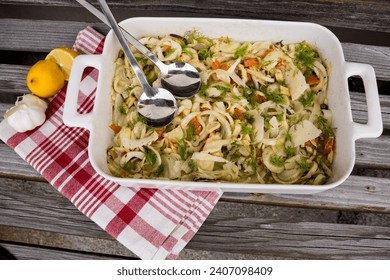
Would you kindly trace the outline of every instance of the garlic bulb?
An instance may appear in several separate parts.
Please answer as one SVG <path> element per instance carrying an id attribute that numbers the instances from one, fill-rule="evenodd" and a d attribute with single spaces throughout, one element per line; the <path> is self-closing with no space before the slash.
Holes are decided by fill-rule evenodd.
<path id="1" fill-rule="evenodd" d="M 19 97 L 14 106 L 5 112 L 4 118 L 8 120 L 9 125 L 13 128 L 18 132 L 23 132 L 34 129 L 34 128 L 43 124 L 46 119 L 45 112 L 47 108 L 47 103 L 43 100 L 36 96 L 32 94 L 26 94 L 25 96 Z"/>

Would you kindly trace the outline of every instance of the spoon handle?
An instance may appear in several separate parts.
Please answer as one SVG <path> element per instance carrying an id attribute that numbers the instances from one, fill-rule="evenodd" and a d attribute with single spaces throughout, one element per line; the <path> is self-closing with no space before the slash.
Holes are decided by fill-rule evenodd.
<path id="1" fill-rule="evenodd" d="M 139 66 L 124 37 L 120 30 L 118 25 L 105 0 L 98 0 L 99 3 L 104 13 L 120 44 L 133 69 L 145 93 L 149 96 L 154 96 L 155 92 L 148 82 L 143 72 Z"/>
<path id="2" fill-rule="evenodd" d="M 125 37 L 127 41 L 153 62 L 158 68 L 162 69 L 167 66 L 159 60 L 149 49 L 142 44 L 128 32 L 123 28 L 119 26 L 119 27 L 123 33 L 122 33 Z M 76 0 L 78 3 L 84 7 L 104 23 L 109 26 L 111 26 L 110 22 L 107 19 L 104 14 L 87 1 L 85 0 Z"/>

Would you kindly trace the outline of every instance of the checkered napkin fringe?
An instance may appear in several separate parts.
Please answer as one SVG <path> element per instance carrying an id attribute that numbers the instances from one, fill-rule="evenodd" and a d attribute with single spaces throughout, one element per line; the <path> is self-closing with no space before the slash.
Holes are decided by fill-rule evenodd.
<path id="1" fill-rule="evenodd" d="M 176 259 L 179 253 L 197 232 L 221 196 L 221 191 L 208 192 L 202 191 L 162 190 L 143 188 L 140 184 L 132 187 L 122 187 L 115 183 L 103 178 L 96 173 L 89 162 L 87 149 L 89 132 L 82 128 L 65 127 L 62 118 L 66 87 L 50 101 L 46 121 L 42 126 L 26 133 L 17 133 L 8 124 L 5 119 L 0 125 L 0 138 L 41 174 L 55 188 L 68 199 L 83 213 L 125 246 L 142 259 Z M 98 73 L 97 69 L 89 69 L 84 73 L 80 86 L 79 101 L 79 113 L 89 113 L 93 108 L 94 98 Z M 104 37 L 92 28 L 88 27 L 79 33 L 73 48 L 77 51 L 88 54 L 99 54 L 103 51 Z"/>

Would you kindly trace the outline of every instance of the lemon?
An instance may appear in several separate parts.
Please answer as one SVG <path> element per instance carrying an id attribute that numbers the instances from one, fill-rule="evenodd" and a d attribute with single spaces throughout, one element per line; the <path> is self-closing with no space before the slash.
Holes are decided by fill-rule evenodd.
<path id="1" fill-rule="evenodd" d="M 65 75 L 57 64 L 51 60 L 40 60 L 32 66 L 27 74 L 26 80 L 29 90 L 34 94 L 38 96 L 43 98 L 47 98 L 52 96 L 59 92 L 65 83 Z"/>
<path id="2" fill-rule="evenodd" d="M 65 76 L 65 80 L 68 80 L 71 69 L 73 62 L 74 58 L 79 54 L 77 52 L 69 48 L 64 47 L 60 47 L 52 50 L 46 57 L 47 60 L 51 60 L 55 62 L 59 65 Z"/>

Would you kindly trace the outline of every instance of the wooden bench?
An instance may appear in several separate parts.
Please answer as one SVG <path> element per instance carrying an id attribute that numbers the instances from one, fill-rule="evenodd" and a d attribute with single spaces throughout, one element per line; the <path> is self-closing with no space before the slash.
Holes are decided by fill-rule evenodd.
<path id="1" fill-rule="evenodd" d="M 363 139 L 356 142 L 356 162 L 354 172 L 345 183 L 335 189 L 314 195 L 282 195 L 225 193 L 200 230 L 179 256 L 184 259 L 390 259 L 390 31 L 390 3 L 386 0 L 368 1 L 322 1 L 318 0 L 302 1 L 225 1 L 221 0 L 201 1 L 192 0 L 144 1 L 108 0 L 118 20 L 139 16 L 224 17 L 316 22 L 325 25 L 340 38 L 347 61 L 371 64 L 375 68 L 380 96 L 385 133 L 377 139 Z M 65 198 L 52 187 L 30 166 L 5 144 L 0 142 L 0 244 L 19 259 L 129 259 L 137 257 L 82 214 Z M 78 31 L 89 25 L 105 35 L 109 29 L 72 0 L 2 0 L 0 6 L 0 119 L 18 96 L 28 92 L 25 82 L 25 76 L 30 66 L 52 49 L 59 46 L 72 46 Z M 364 123 L 367 118 L 364 89 L 359 78 L 349 79 L 354 121 Z"/>

